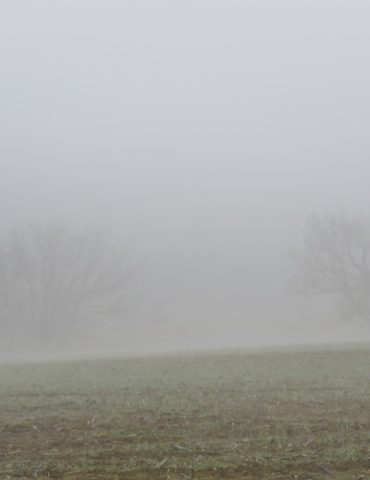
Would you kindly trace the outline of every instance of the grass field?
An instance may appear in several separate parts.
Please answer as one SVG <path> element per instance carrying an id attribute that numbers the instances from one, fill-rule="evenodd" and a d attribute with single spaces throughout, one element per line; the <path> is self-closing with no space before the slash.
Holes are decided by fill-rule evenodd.
<path id="1" fill-rule="evenodd" d="M 330 349 L 319 348 L 313 349 L 203 354 L 122 359 L 43 363 L 0 366 L 0 479 L 167 479 L 302 479 L 370 480 L 370 346 Z"/>

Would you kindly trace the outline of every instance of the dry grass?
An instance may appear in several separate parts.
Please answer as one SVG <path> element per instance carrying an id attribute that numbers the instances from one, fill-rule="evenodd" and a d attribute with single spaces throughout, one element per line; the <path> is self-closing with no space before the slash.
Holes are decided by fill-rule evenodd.
<path id="1" fill-rule="evenodd" d="M 362 347 L 356 349 L 316 350 L 201 355 L 2 366 L 0 372 L 0 479 L 136 479 L 295 479 L 299 480 L 334 479 L 370 479 L 370 348 Z"/>

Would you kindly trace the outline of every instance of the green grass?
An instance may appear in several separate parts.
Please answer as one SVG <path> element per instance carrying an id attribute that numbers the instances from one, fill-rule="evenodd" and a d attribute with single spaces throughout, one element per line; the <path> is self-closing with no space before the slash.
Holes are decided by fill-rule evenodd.
<path id="1" fill-rule="evenodd" d="M 6 479 L 166 479 L 301 479 L 370 479 L 370 347 L 364 346 L 359 348 L 286 350 L 271 352 L 229 353 L 29 364 L 0 366 L 0 479 Z"/>

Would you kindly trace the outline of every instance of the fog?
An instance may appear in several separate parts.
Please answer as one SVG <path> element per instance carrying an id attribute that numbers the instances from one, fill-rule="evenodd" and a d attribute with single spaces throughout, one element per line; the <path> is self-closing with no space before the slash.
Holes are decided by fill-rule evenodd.
<path id="1" fill-rule="evenodd" d="M 75 351 L 136 351 L 242 347 L 253 345 L 348 341 L 370 339 L 369 325 L 339 320 L 333 301 L 311 296 L 293 294 L 288 283 L 294 269 L 288 251 L 301 244 L 304 221 L 309 214 L 344 209 L 351 213 L 369 213 L 370 139 L 368 132 L 370 117 L 369 4 L 361 1 L 160 1 L 62 0 L 58 2 L 14 0 L 2 3 L 0 21 L 1 85 L 0 201 L 1 233 L 26 224 L 49 224 L 101 230 L 127 247 L 135 271 L 130 289 L 131 305 L 124 324 L 111 328 L 103 324 L 87 338 L 79 338 L 70 348 Z"/>

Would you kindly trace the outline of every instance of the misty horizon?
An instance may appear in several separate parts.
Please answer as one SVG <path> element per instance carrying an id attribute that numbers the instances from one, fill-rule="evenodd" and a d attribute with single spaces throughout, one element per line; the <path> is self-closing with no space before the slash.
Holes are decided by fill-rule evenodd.
<path id="1" fill-rule="evenodd" d="M 29 224 L 65 226 L 78 230 L 99 230 L 126 248 L 135 270 L 132 288 L 133 305 L 121 327 L 101 325 L 89 339 L 76 341 L 73 350 L 136 351 L 245 347 L 259 345 L 370 340 L 369 324 L 341 320 L 331 298 L 297 295 L 288 287 L 294 268 L 288 251 L 301 245 L 305 219 L 311 214 L 342 210 L 354 215 L 369 214 L 370 141 L 367 130 L 370 112 L 368 88 L 370 77 L 368 16 L 370 8 L 365 2 L 238 2 L 173 2 L 63 1 L 58 4 L 41 1 L 5 3 L 2 8 L 0 36 L 2 57 L 0 191 L 1 235 Z"/>

